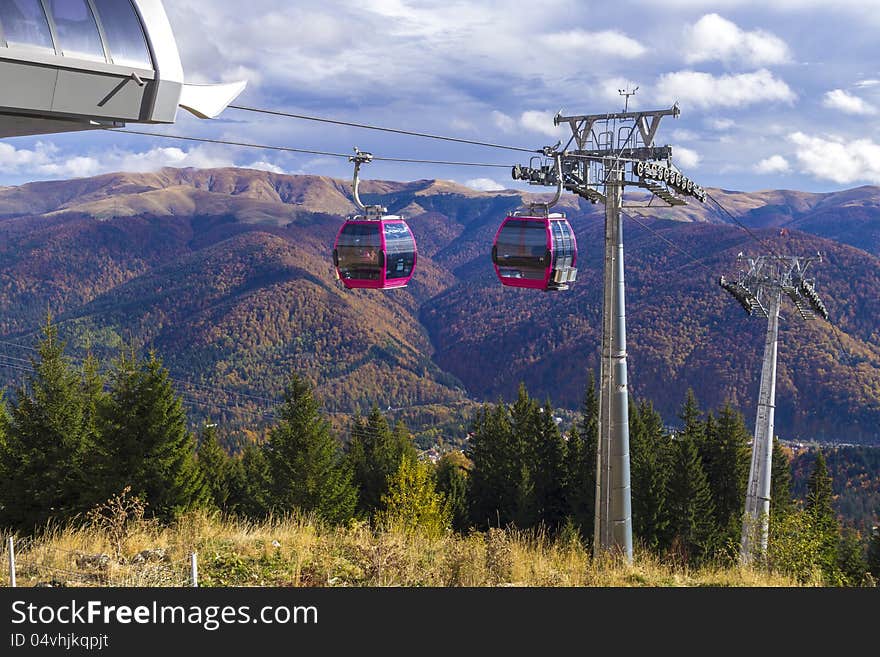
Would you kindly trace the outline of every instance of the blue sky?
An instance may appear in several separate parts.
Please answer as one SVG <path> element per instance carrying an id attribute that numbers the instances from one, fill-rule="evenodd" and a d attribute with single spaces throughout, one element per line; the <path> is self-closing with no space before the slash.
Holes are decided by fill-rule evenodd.
<path id="1" fill-rule="evenodd" d="M 312 1 L 249 0 L 243 13 L 240 0 L 165 0 L 189 82 L 249 80 L 242 104 L 535 148 L 569 137 L 551 121 L 558 110 L 572 114 L 621 110 L 620 87 L 640 87 L 630 107 L 653 109 L 680 103 L 681 118 L 664 120 L 657 142 L 673 145 L 675 162 L 692 178 L 705 186 L 748 191 L 779 188 L 826 192 L 880 181 L 880 0 L 662 0 L 620 0 L 616 2 L 407 0 Z M 116 170 L 147 171 L 163 166 L 247 166 L 284 172 L 349 177 L 351 167 L 345 160 L 190 144 L 128 135 L 87 133 L 4 140 L 0 145 L 0 183 L 93 175 Z M 382 156 L 459 160 L 509 165 L 526 160 L 514 153 L 285 119 L 272 119 L 229 110 L 217 121 L 200 121 L 182 112 L 168 132 L 347 153 L 355 146 Z M 441 177 L 484 190 L 516 186 L 507 170 L 375 163 L 364 174 L 372 178 L 410 180 Z"/>

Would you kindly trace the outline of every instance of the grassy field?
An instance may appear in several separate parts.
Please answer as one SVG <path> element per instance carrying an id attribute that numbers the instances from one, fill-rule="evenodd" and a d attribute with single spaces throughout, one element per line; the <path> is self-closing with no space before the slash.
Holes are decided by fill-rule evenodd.
<path id="1" fill-rule="evenodd" d="M 171 528 L 142 521 L 113 529 L 66 528 L 47 532 L 41 537 L 16 543 L 17 586 L 188 586 L 190 582 L 190 552 L 198 553 L 199 586 L 332 586 L 476 587 L 499 586 L 542 587 L 568 586 L 605 587 L 784 587 L 800 585 L 790 578 L 760 570 L 718 565 L 694 569 L 638 550 L 632 567 L 614 559 L 594 560 L 578 540 L 553 540 L 533 532 L 493 530 L 487 533 L 428 535 L 398 531 L 375 531 L 365 524 L 334 528 L 296 517 L 254 524 L 201 514 L 187 515 Z M 9 586 L 5 553 L 0 585 Z"/>

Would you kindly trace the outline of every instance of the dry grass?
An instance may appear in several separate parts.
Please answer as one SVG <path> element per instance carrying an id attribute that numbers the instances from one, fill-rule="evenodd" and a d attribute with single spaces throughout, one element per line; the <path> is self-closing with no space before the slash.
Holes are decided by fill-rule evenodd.
<path id="1" fill-rule="evenodd" d="M 197 551 L 201 586 L 365 586 L 446 587 L 450 586 L 593 587 L 786 587 L 799 585 L 789 578 L 754 569 L 717 565 L 694 569 L 638 549 L 632 567 L 614 558 L 594 560 L 577 539 L 554 540 L 541 533 L 510 530 L 432 536 L 393 530 L 377 532 L 361 522 L 345 527 L 328 527 L 302 516 L 271 519 L 261 524 L 201 514 L 191 514 L 169 528 L 143 521 L 128 527 L 119 555 L 108 533 L 92 529 L 70 528 L 49 532 L 34 541 L 22 541 L 17 549 L 17 577 L 19 586 L 185 586 L 189 584 L 189 553 Z M 4 552 L 1 585 L 8 585 Z"/>

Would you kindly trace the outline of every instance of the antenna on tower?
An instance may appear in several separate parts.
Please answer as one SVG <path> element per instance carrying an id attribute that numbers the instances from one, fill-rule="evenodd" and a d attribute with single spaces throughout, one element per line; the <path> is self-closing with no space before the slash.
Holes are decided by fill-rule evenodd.
<path id="1" fill-rule="evenodd" d="M 628 112 L 628 104 L 630 96 L 634 96 L 639 89 L 639 86 L 635 86 L 632 90 L 629 89 L 629 85 L 624 89 L 619 89 L 618 91 L 620 95 L 625 97 L 625 103 L 624 112 Z"/>
<path id="2" fill-rule="evenodd" d="M 748 564 L 767 551 L 770 504 L 772 453 L 773 446 L 779 315 L 783 294 L 791 299 L 802 319 L 808 321 L 820 316 L 827 321 L 830 315 L 815 288 L 815 280 L 806 277 L 809 265 L 822 260 L 821 254 L 809 257 L 781 256 L 760 256 L 748 259 L 741 252 L 736 259 L 747 262 L 748 268 L 738 280 L 728 281 L 723 275 L 719 280 L 719 285 L 739 302 L 750 316 L 767 317 L 768 321 L 749 477 L 747 489 L 740 550 L 741 563 Z"/>

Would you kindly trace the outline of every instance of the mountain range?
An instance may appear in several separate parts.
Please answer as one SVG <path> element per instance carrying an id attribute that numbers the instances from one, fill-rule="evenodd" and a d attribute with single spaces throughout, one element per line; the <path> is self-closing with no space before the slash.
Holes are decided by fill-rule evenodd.
<path id="1" fill-rule="evenodd" d="M 75 357 L 91 352 L 110 358 L 127 341 L 160 354 L 197 416 L 248 425 L 264 420 L 294 370 L 312 380 L 330 413 L 345 414 L 375 406 L 396 409 L 417 429 L 452 421 L 477 402 L 510 399 L 521 381 L 535 395 L 567 410 L 579 407 L 590 371 L 597 371 L 601 320 L 602 207 L 566 194 L 558 207 L 568 215 L 580 245 L 578 282 L 568 292 L 546 293 L 500 287 L 489 259 L 493 237 L 505 215 L 536 196 L 516 190 L 481 193 L 448 181 L 362 182 L 362 198 L 406 217 L 419 244 L 419 266 L 408 288 L 389 291 L 346 290 L 336 279 L 329 252 L 344 218 L 355 211 L 349 182 L 314 176 L 294 176 L 232 168 L 211 170 L 167 169 L 151 174 L 119 174 L 0 188 L 0 383 L 12 384 L 26 374 L 28 355 L 50 311 Z M 775 428 L 782 439 L 880 444 L 880 187 L 861 187 L 827 195 L 780 190 L 748 193 L 710 188 L 711 202 L 678 208 L 652 207 L 628 210 L 625 228 L 629 378 L 634 396 L 651 399 L 672 425 L 689 386 L 705 408 L 732 402 L 753 422 L 766 322 L 749 316 L 717 284 L 719 275 L 737 276 L 737 254 L 777 253 L 824 256 L 811 270 L 832 320 L 803 322 L 790 303 L 783 304 Z"/>

